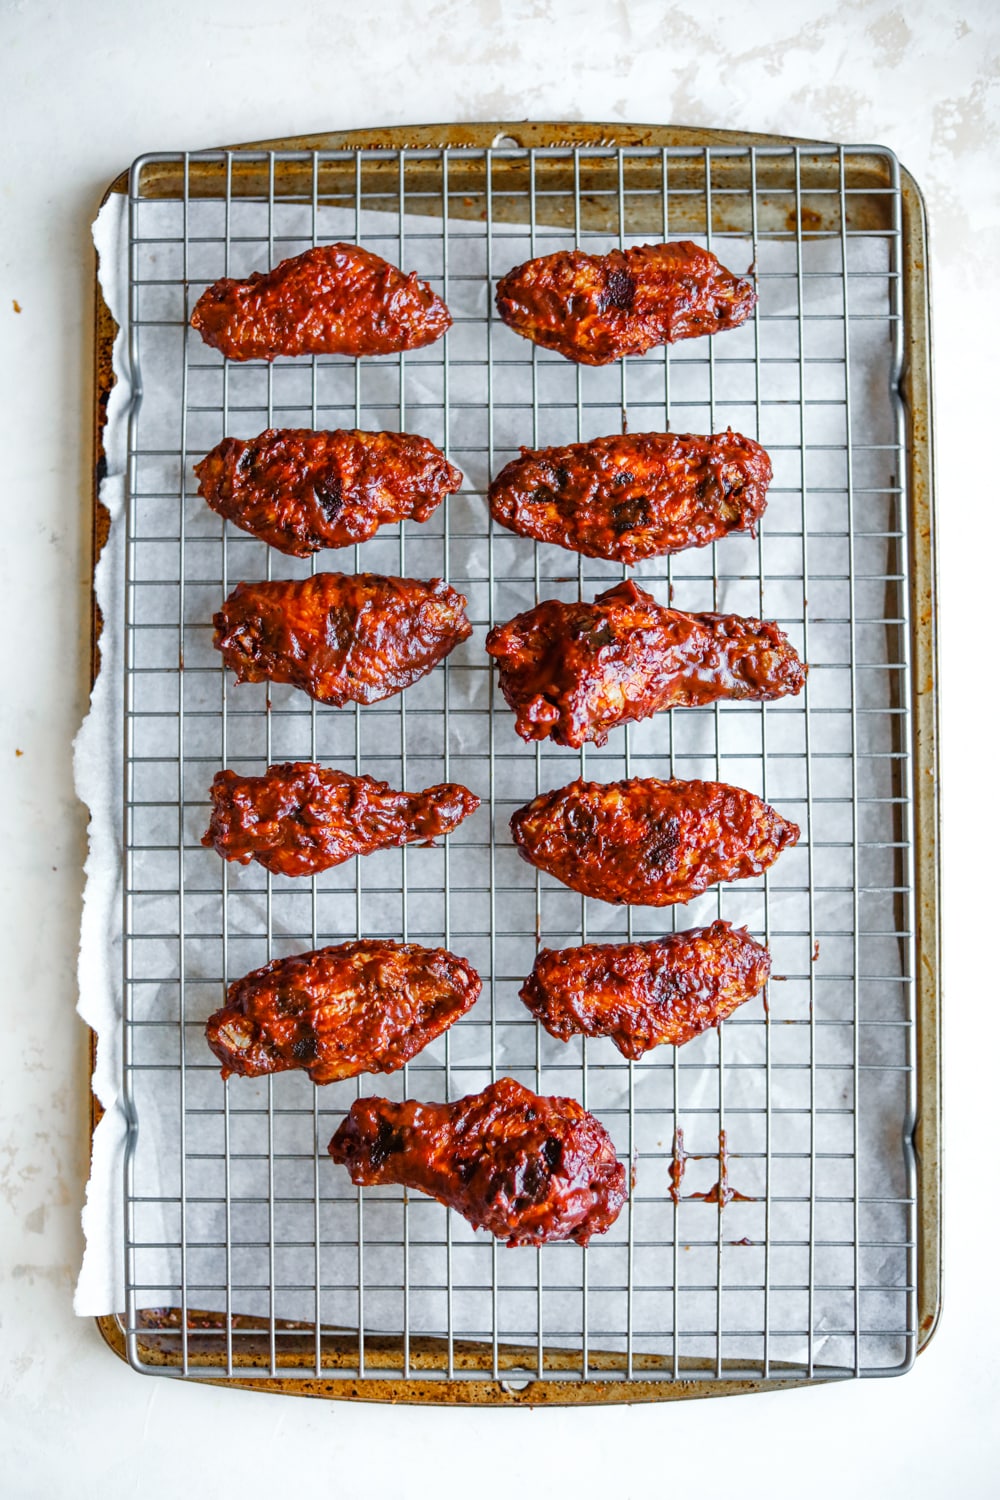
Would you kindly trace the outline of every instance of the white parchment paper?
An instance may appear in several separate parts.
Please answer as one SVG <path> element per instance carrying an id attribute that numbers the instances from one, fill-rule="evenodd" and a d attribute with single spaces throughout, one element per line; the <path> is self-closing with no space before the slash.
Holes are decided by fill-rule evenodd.
<path id="1" fill-rule="evenodd" d="M 753 404 L 753 328 L 731 332 L 710 370 L 702 340 L 627 368 L 580 372 L 497 328 L 491 363 L 494 470 L 523 443 L 572 441 L 584 437 L 619 429 L 625 393 L 631 431 L 663 426 L 699 432 L 731 424 L 762 439 L 776 470 L 761 540 L 733 537 L 720 544 L 714 598 L 710 550 L 641 565 L 634 575 L 666 603 L 778 617 L 810 659 L 809 718 L 801 700 L 662 715 L 584 757 L 592 779 L 648 774 L 715 777 L 749 786 L 802 824 L 804 838 L 767 879 L 713 892 L 678 911 L 622 910 L 577 897 L 518 862 L 505 827 L 513 805 L 579 774 L 577 755 L 522 746 L 499 695 L 492 703 L 482 641 L 487 625 L 535 602 L 534 545 L 499 530 L 488 543 L 484 261 L 481 226 L 451 225 L 449 407 L 435 357 L 408 357 L 405 380 L 388 361 L 365 362 L 360 426 L 402 426 L 444 443 L 467 477 L 464 491 L 424 527 L 390 528 L 356 552 L 325 555 L 318 566 L 460 578 L 477 631 L 437 674 L 363 715 L 311 709 L 294 689 L 226 686 L 206 622 L 239 577 L 293 577 L 310 570 L 223 525 L 196 495 L 189 465 L 224 435 L 249 436 L 268 425 L 312 425 L 308 362 L 230 371 L 197 341 L 182 429 L 183 320 L 203 282 L 223 273 L 218 204 L 192 202 L 186 286 L 178 256 L 176 203 L 143 205 L 139 314 L 143 394 L 136 471 L 137 660 L 136 843 L 133 978 L 135 1306 L 191 1306 L 397 1332 L 405 1305 L 410 1329 L 456 1336 L 577 1343 L 583 1317 L 596 1347 L 621 1348 L 630 1307 L 636 1352 L 714 1354 L 720 1264 L 726 1358 L 759 1358 L 766 1327 L 773 1359 L 802 1360 L 811 1313 L 813 1358 L 850 1365 L 859 1319 L 866 1365 L 898 1361 L 906 1275 L 901 1042 L 909 1019 L 891 824 L 895 644 L 879 621 L 890 613 L 898 478 L 888 391 L 885 242 L 852 242 L 850 346 L 845 346 L 840 241 L 805 245 L 808 349 L 797 350 L 798 280 L 792 243 L 762 243 L 762 407 Z M 483 1086 L 494 1066 L 546 1091 L 583 1097 L 635 1165 L 631 1236 L 627 1215 L 585 1255 L 574 1245 L 500 1254 L 494 1313 L 490 1243 L 432 1201 L 376 1188 L 359 1195 L 324 1156 L 327 1139 L 358 1092 L 450 1098 Z M 448 943 L 492 979 L 471 1015 L 400 1075 L 315 1089 L 302 1075 L 221 1083 L 200 1028 L 222 999 L 220 913 L 225 908 L 229 981 L 273 956 L 364 933 Z M 80 960 L 80 1013 L 100 1037 L 93 1087 L 106 1112 L 95 1136 L 76 1311 L 96 1315 L 124 1308 L 122 1021 L 122 671 L 125 478 L 130 390 L 124 331 L 117 340 L 102 492 L 113 526 L 94 584 L 105 619 L 102 671 L 76 749 L 77 790 L 92 812 Z M 665 1047 L 630 1069 L 608 1043 L 557 1043 L 527 1023 L 515 993 L 535 954 L 536 922 L 546 946 L 698 925 L 720 915 L 769 937 L 775 968 L 768 1010 L 753 1005 L 676 1057 Z M 267 760 L 318 757 L 416 788 L 449 776 L 487 794 L 492 752 L 494 799 L 440 850 L 387 851 L 329 873 L 317 892 L 251 868 L 221 872 L 216 855 L 197 849 L 209 781 L 225 750 L 228 763 L 259 772 Z M 129 326 L 125 200 L 113 195 L 94 224 L 103 293 L 120 329 Z M 589 597 L 622 576 L 617 567 L 540 548 L 542 596 Z M 354 367 L 334 361 L 317 376 L 318 426 L 354 425 Z M 262 265 L 260 204 L 233 204 L 228 228 L 231 275 Z M 425 218 L 406 217 L 405 265 L 439 275 L 440 247 Z M 310 243 L 309 208 L 287 204 L 274 261 Z M 844 376 L 853 396 L 854 557 L 848 539 Z M 736 1199 L 722 1208 L 699 1197 L 719 1179 L 719 1132 L 724 1129 Z M 396 219 L 365 214 L 366 241 L 393 260 Z M 669 1171 L 678 1123 L 688 1152 L 680 1206 L 671 1201 Z M 857 834 L 869 847 L 852 850 L 850 752 L 863 754 Z M 322 209 L 321 239 L 353 238 L 354 213 Z M 182 839 L 184 938 L 179 940 L 179 877 L 165 849 Z M 751 260 L 749 244 L 727 241 L 723 258 L 737 270 Z M 183 732 L 183 756 L 155 762 L 161 743 Z M 855 576 L 852 727 L 852 634 L 845 576 Z M 527 244 L 511 240 L 506 265 L 526 257 Z M 855 1214 L 854 1117 L 860 1128 Z M 444 910 L 445 857 L 453 904 Z"/>

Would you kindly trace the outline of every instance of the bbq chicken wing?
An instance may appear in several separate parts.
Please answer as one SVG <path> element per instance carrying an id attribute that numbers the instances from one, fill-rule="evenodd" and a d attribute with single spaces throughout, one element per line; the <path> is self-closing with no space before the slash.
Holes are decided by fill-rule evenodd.
<path id="1" fill-rule="evenodd" d="M 346 1167 L 355 1185 L 398 1184 L 424 1192 L 463 1215 L 474 1228 L 483 1228 L 512 1247 L 572 1239 L 582 1245 L 614 1223 L 626 1199 L 626 1175 L 604 1126 L 573 1099 L 539 1096 L 510 1078 L 502 1078 L 478 1093 L 449 1104 L 367 1098 L 356 1100 L 329 1145 L 332 1160 Z"/>
<path id="2" fill-rule="evenodd" d="M 463 476 L 428 439 L 403 433 L 269 429 L 250 441 L 226 438 L 195 466 L 200 493 L 217 513 L 286 554 L 305 557 L 323 548 L 341 547 L 368 540 L 382 525 L 406 519 L 424 522 L 448 494 L 458 490 Z"/>
<path id="3" fill-rule="evenodd" d="M 596 256 L 577 250 L 555 252 L 513 268 L 498 284 L 496 302 L 500 316 L 515 332 L 578 363 L 601 366 L 630 355 L 640 355 L 657 346 L 734 327 L 749 319 L 758 298 L 750 278 L 732 275 L 713 254 L 689 241 L 643 245 Z"/>
<path id="4" fill-rule="evenodd" d="M 273 873 L 289 876 L 314 875 L 354 857 L 410 843 L 428 843 L 451 831 L 481 804 L 478 798 L 460 784 L 442 784 L 414 794 L 395 790 L 386 783 L 302 762 L 270 765 L 263 776 L 243 776 L 228 768 L 217 773 L 211 788 L 212 810 L 210 825 L 201 842 L 228 860 L 245 864 L 254 860 Z"/>
<path id="5" fill-rule="evenodd" d="M 650 433 L 601 437 L 588 442 L 536 450 L 522 448 L 522 456 L 506 465 L 489 486 L 489 505 L 494 520 L 520 535 L 590 556 L 628 564 L 709 544 L 734 531 L 752 531 L 765 509 L 772 468 L 766 451 L 750 439 L 729 430 L 713 436 Z"/>
<path id="6" fill-rule="evenodd" d="M 365 1073 L 387 1073 L 397 1070 L 473 1006 L 482 988 L 479 976 L 467 961 L 445 950 L 386 940 L 346 943 L 274 961 L 229 986 L 225 1006 L 209 1017 L 206 1027 L 207 1042 L 222 1065 L 222 1076 L 254 1077 L 292 1069 L 304 1069 L 317 1085 Z"/>
<path id="7" fill-rule="evenodd" d="M 756 876 L 773 863 L 783 848 L 796 844 L 800 829 L 747 790 L 716 782 L 637 778 L 606 784 L 580 781 L 541 795 L 512 815 L 511 828 L 516 846 L 524 859 L 582 894 L 616 904 L 660 906 L 690 901 L 713 883 Z"/>
<path id="8" fill-rule="evenodd" d="M 300 581 L 240 582 L 214 617 L 214 644 L 239 681 L 291 683 L 321 702 L 340 708 L 347 702 L 370 703 L 384 699 L 422 678 L 472 632 L 464 612 L 466 599 L 441 580 L 422 581 L 371 574 L 320 573 Z"/>
<path id="9" fill-rule="evenodd" d="M 272 359 L 281 356 L 336 354 L 358 357 L 395 353 L 428 345 L 440 338 L 452 323 L 448 309 L 427 283 L 403 272 L 372 252 L 350 244 L 339 243 L 312 249 L 284 261 L 267 273 L 253 273 L 243 281 L 225 277 L 207 288 L 195 306 L 190 322 L 206 342 L 231 360 Z"/>
<path id="10" fill-rule="evenodd" d="M 734 930 L 728 922 L 716 921 L 709 927 L 671 934 L 646 943 L 586 944 L 562 950 L 541 951 L 519 997 L 550 1034 L 565 1042 L 575 1035 L 610 1038 L 625 1057 L 634 1060 L 661 1043 L 679 1046 L 721 1021 L 762 990 L 770 973 L 770 955 L 743 930 Z"/>
<path id="11" fill-rule="evenodd" d="M 660 709 L 707 704 L 719 699 L 750 699 L 765 701 L 801 691 L 806 670 L 782 631 L 774 623 L 736 616 L 685 613 L 660 606 L 651 595 L 628 580 L 599 595 L 593 604 L 544 601 L 488 634 L 485 650 L 499 661 L 499 683 L 504 696 L 516 715 L 516 731 L 524 740 L 552 739 L 555 743 L 577 748 L 589 740 L 601 746 L 614 726 L 649 717 Z"/>

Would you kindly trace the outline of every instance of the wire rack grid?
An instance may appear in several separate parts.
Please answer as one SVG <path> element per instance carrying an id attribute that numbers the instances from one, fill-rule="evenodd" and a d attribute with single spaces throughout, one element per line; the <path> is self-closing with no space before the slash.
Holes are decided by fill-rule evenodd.
<path id="1" fill-rule="evenodd" d="M 491 149 L 295 152 L 241 150 L 141 158 L 131 170 L 129 201 L 131 415 L 129 427 L 125 683 L 124 1084 L 131 1125 L 126 1164 L 126 1341 L 136 1367 L 183 1374 L 347 1375 L 405 1380 L 803 1379 L 901 1372 L 915 1356 L 915 1165 L 908 1137 L 914 1111 L 906 473 L 900 374 L 899 192 L 894 163 L 872 228 L 852 202 L 851 148 L 520 148 L 500 143 Z M 487 628 L 544 597 L 590 598 L 626 570 L 511 536 L 488 521 L 486 483 L 517 450 L 623 430 L 717 431 L 730 424 L 765 443 L 775 467 L 769 505 L 758 533 L 638 566 L 634 576 L 666 603 L 777 618 L 811 665 L 802 697 L 768 705 L 726 704 L 665 714 L 578 753 L 518 742 L 482 646 Z M 350 1100 L 362 1094 L 455 1099 L 508 1072 L 543 1093 L 572 1094 L 601 1117 L 632 1170 L 631 1198 L 616 1227 L 593 1244 L 508 1252 L 419 1194 L 353 1187 L 324 1151 Z M 272 957 L 366 935 L 445 945 L 471 959 L 485 979 L 475 1010 L 398 1075 L 317 1088 L 301 1075 L 222 1082 L 202 1032 L 227 983 Z M 761 879 L 717 889 L 683 908 L 623 910 L 577 896 L 518 861 L 506 825 L 515 806 L 574 777 L 703 776 L 751 787 L 803 826 L 802 842 Z M 283 686 L 233 686 L 211 646 L 211 616 L 238 579 L 302 576 L 317 567 L 443 577 L 467 595 L 475 634 L 432 675 L 384 704 L 335 712 Z M 424 526 L 390 526 L 362 546 L 299 564 L 221 522 L 196 494 L 192 464 L 224 435 L 251 436 L 268 426 L 396 428 L 430 436 L 465 473 L 465 484 Z M 679 235 L 699 239 L 736 270 L 754 264 L 761 301 L 744 328 L 596 370 L 573 365 L 517 338 L 494 314 L 494 283 L 515 262 L 571 244 L 597 250 Z M 539 946 L 654 935 L 718 918 L 746 924 L 773 952 L 770 994 L 690 1045 L 627 1064 L 607 1042 L 555 1043 L 515 998 Z M 204 285 L 338 238 L 362 244 L 430 280 L 454 312 L 453 328 L 431 349 L 364 362 L 329 356 L 232 366 L 202 344 L 187 320 Z M 483 808 L 438 848 L 386 851 L 304 882 L 226 865 L 200 844 L 213 772 L 301 757 L 412 788 L 456 778 L 483 797 Z M 149 196 L 143 172 L 169 161 L 181 176 L 176 196 Z M 155 1326 L 175 1328 L 176 1361 L 150 1360 L 142 1336 Z"/>

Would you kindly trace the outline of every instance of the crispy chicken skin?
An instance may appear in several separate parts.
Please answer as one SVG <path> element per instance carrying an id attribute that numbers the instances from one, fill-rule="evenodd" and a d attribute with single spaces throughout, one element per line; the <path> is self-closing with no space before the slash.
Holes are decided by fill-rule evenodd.
<path id="1" fill-rule="evenodd" d="M 583 554 L 628 564 L 709 544 L 734 531 L 753 531 L 766 506 L 772 468 L 767 452 L 754 441 L 731 430 L 712 436 L 649 433 L 609 436 L 578 444 L 535 450 L 521 448 L 522 456 L 507 464 L 489 486 L 489 505 L 494 520 L 520 535 Z"/>
<path id="2" fill-rule="evenodd" d="M 286 554 L 305 558 L 322 548 L 341 547 L 367 540 L 383 525 L 406 519 L 424 522 L 448 494 L 458 490 L 463 476 L 428 439 L 403 433 L 343 430 L 269 429 L 250 441 L 226 438 L 194 466 L 201 494 L 214 511 Z"/>
<path id="3" fill-rule="evenodd" d="M 401 792 L 368 776 L 356 776 L 307 762 L 270 765 L 263 776 L 241 776 L 230 768 L 216 773 L 211 789 L 212 811 L 210 825 L 201 842 L 228 860 L 248 864 L 252 859 L 274 873 L 289 876 L 313 875 L 340 864 L 354 856 L 411 843 L 428 843 L 451 831 L 480 805 L 480 799 L 458 783 L 441 784 L 416 793 Z"/>
<path id="4" fill-rule="evenodd" d="M 483 1228 L 512 1247 L 570 1239 L 582 1245 L 614 1223 L 626 1199 L 626 1175 L 605 1128 L 574 1099 L 539 1096 L 510 1078 L 501 1078 L 478 1093 L 449 1104 L 367 1098 L 357 1099 L 329 1144 L 332 1160 L 345 1166 L 356 1185 L 398 1184 L 424 1192 L 463 1215 L 474 1228 Z"/>
<path id="5" fill-rule="evenodd" d="M 222 1074 L 252 1077 L 293 1069 L 304 1069 L 318 1085 L 366 1072 L 385 1073 L 397 1070 L 466 1012 L 479 996 L 482 980 L 467 961 L 445 950 L 392 941 L 371 940 L 337 945 L 274 961 L 230 985 L 224 1006 L 210 1017 L 205 1028 L 208 1044 L 222 1065 Z"/>
<path id="6" fill-rule="evenodd" d="M 426 346 L 440 338 L 452 323 L 448 309 L 427 283 L 405 273 L 372 252 L 350 244 L 338 243 L 308 250 L 263 273 L 255 272 L 243 281 L 225 277 L 207 288 L 192 311 L 191 324 L 208 344 L 230 360 L 273 359 L 279 356 L 338 354 L 357 357 L 388 354 Z"/>
<path id="7" fill-rule="evenodd" d="M 737 616 L 683 613 L 662 606 L 630 579 L 599 595 L 593 604 L 547 600 L 489 632 L 485 650 L 499 662 L 499 683 L 505 699 L 516 714 L 516 732 L 525 740 L 552 738 L 554 743 L 577 748 L 587 741 L 602 745 L 613 727 L 676 706 L 695 706 L 721 699 L 769 700 L 801 691 L 806 670 L 782 631 L 775 623 Z"/>
<path id="8" fill-rule="evenodd" d="M 366 704 L 387 698 L 421 678 L 472 633 L 465 612 L 466 599 L 440 579 L 429 582 L 371 574 L 320 573 L 299 581 L 240 582 L 214 617 L 214 644 L 239 682 L 269 680 L 295 685 L 319 701 L 339 708 L 350 701 Z"/>
<path id="9" fill-rule="evenodd" d="M 758 299 L 751 279 L 731 274 L 712 253 L 688 241 L 642 245 L 597 256 L 570 249 L 534 259 L 512 269 L 498 284 L 496 302 L 501 319 L 523 337 L 585 365 L 603 365 L 630 355 L 640 355 L 657 346 L 738 326 L 749 318 Z"/>
<path id="10" fill-rule="evenodd" d="M 749 791 L 716 782 L 636 778 L 607 784 L 578 781 L 535 798 L 510 818 L 514 841 L 524 859 L 578 892 L 610 903 L 657 906 L 687 902 L 714 883 L 756 876 L 773 863 L 782 849 L 797 842 L 799 829 Z"/>
<path id="11" fill-rule="evenodd" d="M 562 950 L 541 950 L 519 997 L 550 1034 L 565 1042 L 576 1034 L 610 1038 L 624 1057 L 635 1060 L 659 1044 L 681 1045 L 728 1017 L 736 1008 L 759 993 L 767 981 L 771 967 L 768 951 L 742 930 L 733 929 L 728 922 L 716 921 L 709 927 L 674 933 L 653 941 L 618 944 L 586 944 Z"/>

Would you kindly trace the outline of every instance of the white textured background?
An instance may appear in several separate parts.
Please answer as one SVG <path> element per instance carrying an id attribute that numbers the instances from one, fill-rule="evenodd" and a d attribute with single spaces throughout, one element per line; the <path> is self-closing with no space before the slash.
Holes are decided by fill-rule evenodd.
<path id="1" fill-rule="evenodd" d="M 998 920 L 992 852 L 997 843 L 994 662 L 996 462 L 989 445 L 997 415 L 1000 7 L 994 1 L 736 0 L 668 5 L 648 0 L 297 1 L 261 0 L 0 0 L 0 410 L 4 415 L 0 592 L 3 627 L 0 1056 L 0 1492 L 15 1497 L 321 1494 L 350 1497 L 544 1494 L 741 1496 L 988 1496 L 997 1494 L 1000 1327 L 996 1309 L 998 980 L 990 935 Z M 480 1412 L 349 1406 L 189 1386 L 133 1375 L 70 1310 L 87 1148 L 86 1037 L 72 1010 L 85 820 L 70 791 L 70 748 L 87 688 L 92 267 L 87 230 L 105 184 L 139 153 L 362 125 L 522 117 L 667 122 L 889 144 L 925 189 L 931 218 L 942 620 L 946 994 L 946 1292 L 942 1328 L 907 1378 L 719 1401 L 592 1411 Z"/>

